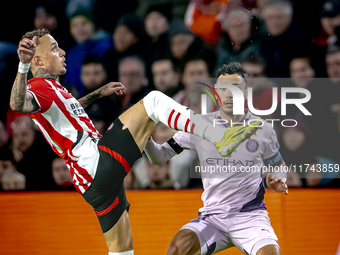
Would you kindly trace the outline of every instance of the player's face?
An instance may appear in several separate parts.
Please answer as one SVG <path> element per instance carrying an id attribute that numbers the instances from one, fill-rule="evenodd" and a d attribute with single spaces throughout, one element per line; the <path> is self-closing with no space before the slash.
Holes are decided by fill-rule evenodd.
<path id="1" fill-rule="evenodd" d="M 217 84 L 226 84 L 235 86 L 239 88 L 243 93 L 246 99 L 247 91 L 245 81 L 240 75 L 236 74 L 229 75 L 227 74 L 228 75 L 223 75 L 219 76 L 217 80 Z M 229 89 L 225 88 L 216 88 L 216 92 L 217 92 L 221 99 L 222 105 L 220 105 L 220 109 L 225 112 L 228 116 L 233 114 L 233 97 L 232 93 Z"/>
<path id="2" fill-rule="evenodd" d="M 62 75 L 66 73 L 66 65 L 65 61 L 66 61 L 65 57 L 66 53 L 60 48 L 56 40 L 50 35 L 44 35 L 43 37 L 39 38 L 40 43 L 37 47 L 37 49 L 36 56 L 40 57 L 36 60 L 39 61 L 39 66 L 46 69 L 53 75 Z"/>

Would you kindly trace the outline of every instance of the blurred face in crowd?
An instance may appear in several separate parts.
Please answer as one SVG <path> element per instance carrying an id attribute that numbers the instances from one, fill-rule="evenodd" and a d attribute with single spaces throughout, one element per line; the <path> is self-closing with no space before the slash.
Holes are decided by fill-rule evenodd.
<path id="1" fill-rule="evenodd" d="M 152 11 L 154 12 L 149 13 L 145 19 L 145 29 L 147 34 L 152 38 L 158 38 L 158 36 L 162 34 L 168 30 L 169 26 L 168 27 L 168 22 L 165 16 L 164 16 L 160 13 L 156 11 Z"/>
<path id="2" fill-rule="evenodd" d="M 264 66 L 260 64 L 254 63 L 250 63 L 244 62 L 246 63 L 242 63 L 243 67 L 245 68 L 248 73 L 248 86 L 251 87 L 255 91 L 261 87 L 261 85 L 264 85 L 264 80 L 265 76 L 264 71 Z"/>
<path id="3" fill-rule="evenodd" d="M 170 59 L 167 59 L 163 60 L 155 61 L 152 65 L 152 72 L 153 76 L 154 84 L 157 90 L 164 92 L 167 89 L 172 87 L 176 87 L 178 84 L 178 73 L 174 72 L 173 65 Z"/>
<path id="4" fill-rule="evenodd" d="M 226 84 L 233 85 L 239 88 L 243 93 L 245 98 L 247 98 L 247 89 L 245 81 L 239 74 L 227 74 L 225 75 L 220 75 L 217 80 L 216 84 Z M 220 105 L 220 110 L 229 116 L 233 114 L 233 95 L 231 91 L 227 88 L 216 88 L 216 92 L 217 92 L 221 99 L 222 105 Z"/>
<path id="5" fill-rule="evenodd" d="M 1 178 L 5 171 L 15 171 L 16 169 L 16 168 L 12 161 L 10 160 L 0 160 L 0 178 Z"/>
<path id="6" fill-rule="evenodd" d="M 1 179 L 1 182 L 3 190 L 8 191 L 13 190 L 11 191 L 18 190 L 25 190 L 26 186 L 26 179 L 24 175 L 23 174 L 16 171 L 9 171 L 4 174 Z"/>
<path id="7" fill-rule="evenodd" d="M 285 129 L 282 136 L 283 142 L 286 147 L 289 151 L 295 151 L 304 143 L 306 136 L 305 138 L 305 133 L 301 130 L 297 128 L 285 128 Z"/>
<path id="8" fill-rule="evenodd" d="M 81 80 L 87 90 L 92 91 L 98 88 L 104 84 L 106 82 L 107 78 L 107 74 L 102 64 L 100 63 L 90 63 L 88 64 L 82 65 L 81 70 Z"/>
<path id="9" fill-rule="evenodd" d="M 51 31 L 52 31 L 57 28 L 58 24 L 57 19 L 55 16 L 50 14 L 46 12 L 44 8 L 43 7 L 41 8 L 37 8 L 36 11 L 36 15 L 34 21 L 34 25 L 35 29 L 40 29 L 45 28 Z"/>
<path id="10" fill-rule="evenodd" d="M 119 65 L 119 81 L 123 83 L 126 87 L 127 93 L 134 94 L 140 90 L 143 85 L 147 85 L 146 83 L 145 70 L 142 63 L 139 60 L 135 59 L 131 59 L 127 60 L 123 60 Z"/>
<path id="11" fill-rule="evenodd" d="M 326 65 L 327 73 L 329 77 L 334 82 L 338 82 L 340 79 L 340 51 L 335 53 L 329 54 L 326 55 Z"/>
<path id="12" fill-rule="evenodd" d="M 182 82 L 185 87 L 186 91 L 190 91 L 190 80 L 194 78 L 210 78 L 208 67 L 205 61 L 201 60 L 193 60 L 186 63 L 183 73 L 182 78 Z"/>
<path id="13" fill-rule="evenodd" d="M 150 181 L 155 183 L 159 184 L 166 180 L 168 176 L 169 172 L 169 164 L 168 162 L 161 165 L 156 165 L 152 164 L 149 160 L 145 160 L 147 161 L 147 167 L 148 175 L 150 179 Z"/>
<path id="14" fill-rule="evenodd" d="M 277 36 L 283 34 L 288 28 L 291 23 L 292 17 L 291 9 L 287 6 L 282 6 L 277 5 L 273 6 L 270 6 L 265 9 L 263 14 L 264 16 L 266 28 L 270 35 L 275 36 Z"/>
<path id="15" fill-rule="evenodd" d="M 170 44 L 172 54 L 176 59 L 180 59 L 183 57 L 194 40 L 194 35 L 190 34 L 177 34 L 171 38 L 171 46 Z"/>
<path id="16" fill-rule="evenodd" d="M 82 16 L 76 16 L 71 20 L 70 29 L 71 34 L 77 43 L 82 43 L 93 38 L 94 34 L 94 26 L 92 22 L 86 18 Z"/>
<path id="17" fill-rule="evenodd" d="M 223 28 L 228 34 L 231 40 L 234 44 L 238 45 L 245 41 L 250 37 L 251 33 L 251 24 L 249 14 L 242 11 L 235 11 L 227 15 L 223 22 Z"/>
<path id="18" fill-rule="evenodd" d="M 54 180 L 58 186 L 64 186 L 71 185 L 72 183 L 72 178 L 64 160 L 61 158 L 55 158 L 52 162 L 52 173 Z"/>
<path id="19" fill-rule="evenodd" d="M 334 17 L 325 17 L 321 18 L 321 23 L 323 28 L 329 36 L 331 36 L 335 35 L 335 28 L 339 26 L 340 26 L 340 15 L 338 15 Z"/>
<path id="20" fill-rule="evenodd" d="M 307 58 L 296 58 L 291 61 L 290 66 L 290 74 L 293 79 L 294 84 L 298 87 L 302 87 L 305 88 L 312 81 L 315 76 L 315 72 L 313 68 L 311 66 Z"/>
<path id="21" fill-rule="evenodd" d="M 18 150 L 22 152 L 24 152 L 28 150 L 33 144 L 35 139 L 35 130 L 34 132 L 32 121 L 29 116 L 24 116 L 16 119 L 11 125 L 13 132 L 12 141 L 13 139 L 13 147 Z"/>
<path id="22" fill-rule="evenodd" d="M 137 43 L 138 39 L 136 36 L 127 26 L 123 25 L 120 25 L 116 27 L 113 34 L 113 38 L 115 49 L 119 52 L 123 52 L 134 44 Z"/>

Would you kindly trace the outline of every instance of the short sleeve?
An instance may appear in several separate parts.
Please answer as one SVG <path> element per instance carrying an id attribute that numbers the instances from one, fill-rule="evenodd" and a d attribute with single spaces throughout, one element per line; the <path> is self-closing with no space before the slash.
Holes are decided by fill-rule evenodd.
<path id="1" fill-rule="evenodd" d="M 268 159 L 277 153 L 280 147 L 276 134 L 273 128 L 268 126 L 267 125 L 266 129 L 268 133 L 264 142 L 264 147 L 263 158 L 264 160 Z"/>
<path id="2" fill-rule="evenodd" d="M 50 107 L 52 102 L 51 98 L 52 99 L 54 94 L 48 84 L 45 84 L 41 81 L 35 81 L 31 82 L 29 81 L 27 85 L 27 91 L 32 94 L 38 104 L 40 109 L 37 111 L 42 112 L 43 112 L 47 111 Z"/>

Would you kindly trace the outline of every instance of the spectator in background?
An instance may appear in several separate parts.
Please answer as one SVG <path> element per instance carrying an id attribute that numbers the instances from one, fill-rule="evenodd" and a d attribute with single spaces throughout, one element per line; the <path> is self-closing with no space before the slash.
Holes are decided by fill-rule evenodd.
<path id="1" fill-rule="evenodd" d="M 287 114 L 291 116 L 297 117 L 305 122 L 310 130 L 310 137 L 313 141 L 315 148 L 315 153 L 321 155 L 336 159 L 340 150 L 336 149 L 340 138 L 337 121 L 337 115 L 331 111 L 331 107 L 334 101 L 332 98 L 334 93 L 333 88 L 334 85 L 327 79 L 315 79 L 315 71 L 311 63 L 310 57 L 306 56 L 293 58 L 290 64 L 290 73 L 293 84 L 298 87 L 307 89 L 311 94 L 311 98 L 308 102 L 304 103 L 304 107 L 313 115 L 309 116 L 303 115 L 294 105 L 287 105 Z M 303 93 L 298 93 L 294 98 L 305 97 Z M 323 120 L 327 119 L 327 126 L 325 126 Z"/>
<path id="2" fill-rule="evenodd" d="M 172 59 L 174 64 L 176 68 L 181 68 L 186 61 L 199 55 L 205 58 L 208 63 L 209 61 L 209 70 L 210 72 L 214 71 L 214 65 L 216 61 L 216 54 L 214 45 L 208 44 L 203 41 L 200 37 L 194 35 L 192 31 L 184 25 L 183 21 L 179 20 L 173 20 L 170 27 L 169 34 L 170 47 Z"/>
<path id="3" fill-rule="evenodd" d="M 274 1 L 263 7 L 262 13 L 265 23 L 266 31 L 262 34 L 260 47 L 261 53 L 264 57 L 267 63 L 267 67 L 266 72 L 269 77 L 277 77 L 281 78 L 285 77 L 289 77 L 289 64 L 291 60 L 296 54 L 296 52 L 302 53 L 306 52 L 310 52 L 311 46 L 311 42 L 307 39 L 305 37 L 301 29 L 292 24 L 293 9 L 291 4 L 287 1 Z"/>
<path id="4" fill-rule="evenodd" d="M 200 94 L 196 94 L 190 93 L 191 89 L 191 79 L 206 79 L 210 78 L 209 65 L 208 61 L 201 55 L 196 56 L 185 61 L 182 68 L 182 76 L 181 81 L 184 86 L 185 87 L 172 97 L 177 102 L 185 106 L 189 107 L 189 103 L 191 108 L 194 112 L 201 113 L 201 108 L 200 101 L 193 98 L 196 96 L 200 96 Z M 213 103 L 207 107 L 207 112 L 212 112 L 214 107 Z"/>
<path id="5" fill-rule="evenodd" d="M 173 182 L 170 178 L 170 166 L 169 162 L 164 163 L 161 165 L 156 165 L 152 164 L 149 160 L 146 160 L 146 164 L 148 175 L 150 182 L 146 189 L 169 189 L 174 188 L 174 186 Z"/>
<path id="6" fill-rule="evenodd" d="M 128 109 L 132 105 L 136 103 L 144 97 L 150 90 L 148 86 L 148 80 L 146 76 L 146 70 L 144 61 L 138 56 L 129 56 L 122 59 L 119 63 L 119 68 L 118 66 L 119 74 L 119 81 L 125 85 L 126 89 L 126 94 L 121 98 L 122 102 L 122 110 L 124 111 Z"/>
<path id="7" fill-rule="evenodd" d="M 92 15 L 88 10 L 80 9 L 73 14 L 70 18 L 70 28 L 71 34 L 77 44 L 76 46 L 72 48 L 66 56 L 66 62 L 68 67 L 68 71 L 65 76 L 66 82 L 73 90 L 74 95 L 79 98 L 83 96 L 85 92 L 85 88 L 81 81 L 81 64 L 83 60 L 86 56 L 91 55 L 103 56 L 107 49 L 112 48 L 112 44 L 108 38 L 98 40 L 94 40 L 95 26 Z"/>
<path id="8" fill-rule="evenodd" d="M 266 64 L 263 58 L 258 54 L 254 54 L 252 53 L 247 56 L 242 64 L 248 73 L 248 87 L 252 89 L 252 102 L 255 109 L 260 110 L 266 110 L 270 109 L 273 103 L 273 86 L 266 77 L 265 72 Z M 280 112 L 280 91 L 278 90 L 277 98 L 278 106 L 277 110 L 273 113 L 268 116 L 260 116 L 265 119 L 270 118 L 274 118 L 278 116 Z"/>
<path id="9" fill-rule="evenodd" d="M 52 173 L 53 178 L 56 184 L 62 190 L 75 190 L 75 189 L 72 183 L 72 178 L 69 170 L 64 160 L 65 159 L 59 158 L 61 157 L 57 157 L 53 159 L 51 167 Z"/>
<path id="10" fill-rule="evenodd" d="M 114 47 L 112 47 L 105 52 L 105 61 L 109 75 L 110 80 L 117 80 L 118 76 L 118 65 L 119 61 L 128 56 L 137 55 L 144 59 L 146 50 L 145 43 L 145 36 L 143 27 L 143 23 L 137 15 L 133 13 L 125 13 L 119 19 L 113 33 L 113 41 Z"/>
<path id="11" fill-rule="evenodd" d="M 161 57 L 157 59 L 152 63 L 151 68 L 153 76 L 153 82 L 156 89 L 166 94 L 171 97 L 175 94 L 172 92 L 177 90 L 179 83 L 179 79 L 180 75 L 178 71 L 175 68 L 170 58 L 165 58 L 167 57 L 161 58 Z"/>
<path id="12" fill-rule="evenodd" d="M 26 190 L 32 191 L 33 190 L 55 190 L 56 186 L 53 180 L 52 175 L 50 170 L 51 166 L 51 162 L 54 154 L 40 133 L 36 132 L 33 125 L 33 122 L 28 115 L 17 117 L 11 124 L 13 135 L 12 139 L 13 145 L 13 154 L 14 158 L 17 163 L 17 170 L 25 175 L 26 179 Z M 37 156 L 39 153 L 39 159 L 37 162 Z"/>
<path id="13" fill-rule="evenodd" d="M 150 6 L 145 15 L 144 24 L 146 33 L 151 41 L 152 45 L 157 45 L 156 42 L 160 44 L 159 46 L 164 47 L 168 46 L 167 41 L 167 33 L 169 29 L 171 18 L 171 11 L 172 5 L 168 3 L 166 4 L 159 4 Z"/>
<path id="14" fill-rule="evenodd" d="M 85 109 L 86 113 L 92 116 L 95 126 L 99 128 L 98 130 L 102 135 L 104 131 L 105 132 L 111 122 L 117 118 L 121 112 L 121 106 L 118 98 L 115 94 L 108 97 L 101 98 L 95 101 L 93 105 L 92 104 Z M 100 87 L 108 83 L 108 75 L 102 58 L 98 56 L 94 55 L 90 55 L 85 57 L 82 63 L 81 72 L 81 80 L 84 85 L 85 89 L 85 95 L 91 93 Z M 98 113 L 95 112 L 98 111 Z"/>
<path id="15" fill-rule="evenodd" d="M 160 56 L 165 54 L 169 52 L 168 33 L 171 20 L 171 15 L 172 7 L 171 3 L 163 3 L 150 6 L 145 15 L 144 21 L 144 25 L 146 33 L 148 39 L 145 57 L 144 59 L 146 63 L 146 69 L 147 75 L 150 81 L 150 86 L 154 85 L 153 83 L 152 76 L 151 65 L 154 60 Z"/>
<path id="16" fill-rule="evenodd" d="M 11 86 L 7 85 L 12 83 L 17 71 L 16 67 L 18 64 L 18 60 L 16 50 L 17 50 L 17 46 L 11 43 L 3 41 L 0 41 L 0 86 L 1 90 L 0 99 L 0 109 L 3 109 L 0 112 L 0 120 L 5 121 L 6 119 L 6 112 L 9 107 L 9 101 L 11 90 Z"/>
<path id="17" fill-rule="evenodd" d="M 3 121 L 0 120 L 0 149 L 3 148 L 4 148 L 8 145 L 9 135 L 5 125 Z"/>
<path id="18" fill-rule="evenodd" d="M 13 156 L 12 151 L 5 147 L 1 147 L 3 148 L 0 148 L 0 180 L 2 176 L 6 171 L 16 170 L 16 166 L 15 165 Z"/>
<path id="19" fill-rule="evenodd" d="M 187 52 L 189 48 L 195 40 L 195 36 L 193 32 L 188 28 L 184 25 L 183 21 L 179 20 L 173 20 L 171 23 L 169 33 L 169 38 L 171 54 L 175 65 L 178 66 L 180 65 L 180 61 L 183 59 Z"/>
<path id="20" fill-rule="evenodd" d="M 36 8 L 34 22 L 34 28 L 37 29 L 44 29 L 42 28 L 48 29 L 52 33 L 54 37 L 63 48 L 65 52 L 69 52 L 70 48 L 74 46 L 74 42 L 72 39 L 69 29 L 68 19 L 65 13 L 66 3 L 63 1 L 45 1 L 44 3 Z"/>
<path id="21" fill-rule="evenodd" d="M 321 14 L 321 22 L 323 30 L 325 31 L 328 37 L 327 42 L 328 45 L 332 45 L 336 43 L 338 39 L 338 38 L 336 34 L 336 29 L 340 27 L 340 1 L 336 0 L 331 0 L 329 1 L 325 1 L 322 7 Z"/>
<path id="22" fill-rule="evenodd" d="M 216 66 L 222 66 L 223 64 L 227 64 L 231 62 L 243 62 L 247 56 L 248 57 L 250 53 L 257 54 L 259 53 L 259 45 L 257 44 L 255 39 L 252 35 L 252 27 L 251 16 L 246 10 L 242 9 L 238 9 L 228 13 L 223 20 L 222 23 L 223 34 L 219 39 L 219 44 L 217 48 L 217 61 Z"/>
<path id="23" fill-rule="evenodd" d="M 25 175 L 24 175 L 14 169 L 12 170 L 7 170 L 0 179 L 1 181 L 1 188 L 5 191 L 21 191 L 26 189 L 26 180 Z"/>
<path id="24" fill-rule="evenodd" d="M 335 45 L 331 45 L 328 47 L 328 51 L 326 55 L 326 68 L 328 76 L 330 79 L 333 85 L 329 96 L 329 101 L 332 103 L 331 108 L 334 113 L 340 114 L 340 100 L 338 95 L 340 94 L 340 46 Z"/>

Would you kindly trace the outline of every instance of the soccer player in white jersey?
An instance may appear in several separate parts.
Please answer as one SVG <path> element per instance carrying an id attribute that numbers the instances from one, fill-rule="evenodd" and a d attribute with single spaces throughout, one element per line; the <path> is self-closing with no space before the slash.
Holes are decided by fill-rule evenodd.
<path id="1" fill-rule="evenodd" d="M 65 53 L 46 29 L 41 29 L 28 32 L 22 37 L 17 51 L 20 61 L 18 71 L 11 91 L 10 105 L 13 110 L 28 113 L 56 154 L 64 159 L 70 171 L 75 188 L 93 208 L 98 218 L 110 254 L 131 255 L 133 251 L 132 235 L 128 215 L 129 204 L 126 198 L 123 183 L 124 178 L 129 172 L 134 162 L 139 158 L 156 124 L 161 122 L 177 130 L 186 131 L 220 145 L 222 140 L 222 148 L 236 147 L 241 140 L 230 142 L 222 139 L 227 132 L 225 128 L 216 128 L 198 116 L 190 120 L 191 111 L 163 94 L 155 91 L 151 92 L 138 103 L 126 111 L 114 121 L 104 136 L 100 135 L 83 109 L 100 97 L 108 96 L 114 93 L 125 94 L 125 86 L 118 82 L 111 82 L 77 101 L 58 81 L 58 76 L 66 74 Z M 29 70 L 33 73 L 33 79 L 27 81 L 27 74 Z"/>
<path id="2" fill-rule="evenodd" d="M 268 174 L 266 181 L 268 187 L 278 192 L 284 192 L 289 193 L 282 170 L 284 162 L 279 152 L 279 146 L 275 132 L 271 126 L 267 124 L 262 125 L 262 129 L 256 130 L 256 136 L 249 137 L 246 141 L 240 144 L 230 157 L 222 157 L 211 142 L 183 132 L 178 132 L 167 142 L 161 145 L 156 144 L 152 139 L 148 142 L 145 150 L 152 163 L 159 164 L 167 161 L 185 149 L 192 149 L 197 151 L 200 160 L 201 174 L 204 190 L 202 197 L 204 205 L 199 211 L 199 217 L 183 226 L 173 239 L 168 248 L 168 255 L 209 255 L 234 246 L 238 247 L 244 254 L 257 255 L 280 255 L 278 240 L 270 223 L 264 201 L 264 195 L 265 191 L 261 172 L 262 166 L 271 166 L 279 171 Z M 215 88 L 221 99 L 220 110 L 203 116 L 206 121 L 228 127 L 227 123 L 234 122 L 234 129 L 238 129 L 241 134 L 248 124 L 261 119 L 247 111 L 242 115 L 233 115 L 233 97 L 231 91 L 226 88 Z M 240 63 L 232 63 L 222 67 L 219 71 L 217 77 L 217 84 L 231 84 L 240 88 L 246 98 L 247 92 L 247 72 Z M 224 167 L 224 172 L 220 170 Z"/>

